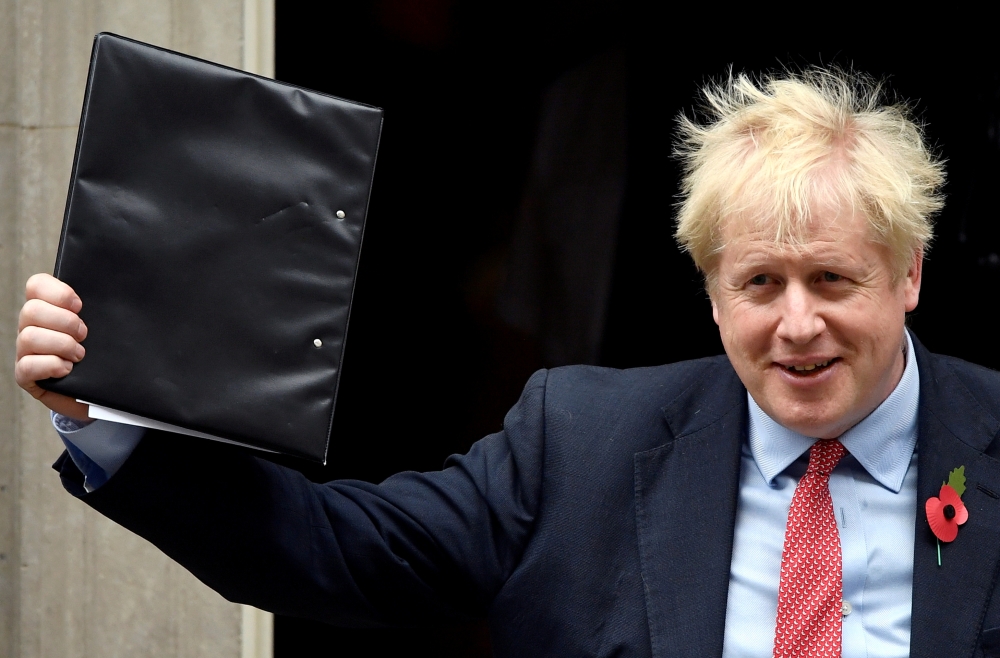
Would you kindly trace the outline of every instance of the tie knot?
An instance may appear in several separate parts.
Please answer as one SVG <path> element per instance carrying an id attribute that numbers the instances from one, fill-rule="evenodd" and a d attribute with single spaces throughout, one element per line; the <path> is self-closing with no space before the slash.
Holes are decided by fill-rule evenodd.
<path id="1" fill-rule="evenodd" d="M 820 440 L 814 443 L 810 450 L 809 460 L 807 468 L 807 473 L 816 473 L 828 476 L 847 452 L 845 447 L 836 439 Z"/>

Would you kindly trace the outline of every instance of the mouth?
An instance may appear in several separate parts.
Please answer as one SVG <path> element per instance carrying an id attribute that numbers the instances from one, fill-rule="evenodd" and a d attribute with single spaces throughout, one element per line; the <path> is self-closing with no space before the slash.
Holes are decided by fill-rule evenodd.
<path id="1" fill-rule="evenodd" d="M 790 365 L 778 364 L 786 370 L 794 375 L 804 377 L 811 376 L 823 371 L 841 359 L 838 357 L 826 360 L 803 364 Z"/>

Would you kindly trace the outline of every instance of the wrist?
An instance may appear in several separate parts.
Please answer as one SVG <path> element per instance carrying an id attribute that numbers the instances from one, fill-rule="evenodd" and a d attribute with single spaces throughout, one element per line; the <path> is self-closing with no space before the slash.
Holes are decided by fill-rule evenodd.
<path id="1" fill-rule="evenodd" d="M 89 406 L 79 402 L 72 398 L 59 394 L 47 391 L 37 398 L 41 402 L 53 412 L 59 415 L 83 424 L 89 424 L 92 420 L 88 414 Z"/>

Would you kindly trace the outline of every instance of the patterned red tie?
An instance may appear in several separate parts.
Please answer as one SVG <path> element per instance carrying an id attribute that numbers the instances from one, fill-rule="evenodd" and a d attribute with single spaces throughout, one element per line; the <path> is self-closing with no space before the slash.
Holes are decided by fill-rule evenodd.
<path id="1" fill-rule="evenodd" d="M 830 473 L 847 451 L 838 440 L 818 440 L 810 450 L 807 471 L 798 484 L 793 495 L 788 517 L 782 559 L 773 658 L 837 658 L 841 657 L 842 617 L 842 554 L 832 501 L 828 486 Z"/>

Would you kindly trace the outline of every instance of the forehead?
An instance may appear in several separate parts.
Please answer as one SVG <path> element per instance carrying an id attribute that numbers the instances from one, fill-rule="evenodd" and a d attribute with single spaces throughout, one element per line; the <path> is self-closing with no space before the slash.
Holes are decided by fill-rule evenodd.
<path id="1" fill-rule="evenodd" d="M 830 207 L 811 213 L 809 219 L 791 226 L 781 227 L 775 221 L 735 218 L 724 223 L 722 230 L 721 264 L 731 266 L 745 265 L 751 266 L 755 263 L 780 261 L 789 263 L 810 262 L 856 263 L 871 266 L 890 266 L 890 254 L 888 249 L 875 239 L 874 232 L 866 217 L 860 212 Z"/>

